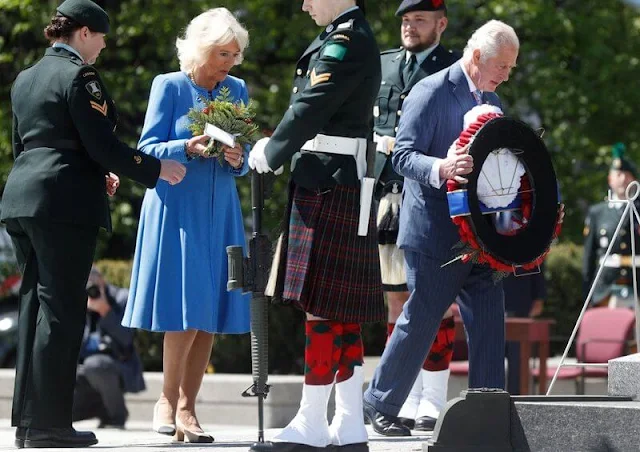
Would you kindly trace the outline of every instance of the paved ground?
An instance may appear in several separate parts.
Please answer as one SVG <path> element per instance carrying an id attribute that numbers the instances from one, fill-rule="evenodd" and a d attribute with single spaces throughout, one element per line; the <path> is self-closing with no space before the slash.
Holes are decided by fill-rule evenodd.
<path id="1" fill-rule="evenodd" d="M 171 438 L 156 434 L 151 429 L 151 424 L 135 422 L 129 423 L 126 430 L 98 429 L 93 430 L 97 423 L 93 421 L 86 421 L 74 424 L 78 430 L 89 429 L 95 432 L 99 440 L 98 445 L 84 449 L 72 449 L 79 451 L 86 451 L 91 450 L 97 452 L 101 449 L 108 449 L 116 451 L 138 452 L 184 450 L 191 452 L 202 451 L 223 451 L 227 452 L 248 451 L 249 447 L 257 438 L 257 429 L 251 428 L 234 426 L 206 425 L 205 430 L 214 436 L 216 440 L 213 444 L 205 445 L 171 443 Z M 397 439 L 385 437 L 376 434 L 369 430 L 370 441 L 369 446 L 371 452 L 399 452 L 422 451 L 422 443 L 430 437 L 426 436 Z M 15 431 L 8 420 L 0 420 L 0 451 L 9 450 L 16 450 L 13 444 Z M 280 430 L 274 429 L 266 432 L 267 441 Z M 60 449 L 37 449 L 43 451 Z"/>

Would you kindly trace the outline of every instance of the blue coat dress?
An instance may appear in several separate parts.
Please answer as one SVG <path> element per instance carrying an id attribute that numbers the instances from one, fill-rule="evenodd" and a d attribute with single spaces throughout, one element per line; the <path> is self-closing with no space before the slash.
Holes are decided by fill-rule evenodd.
<path id="1" fill-rule="evenodd" d="M 158 75 L 153 81 L 142 134 L 138 146 L 141 151 L 161 159 L 174 159 L 186 165 L 187 172 L 182 182 L 174 186 L 160 180 L 155 188 L 146 191 L 142 207 L 132 272 L 129 298 L 122 324 L 129 327 L 157 331 L 182 331 L 193 329 L 216 333 L 244 333 L 249 331 L 249 297 L 236 291 L 226 292 L 227 266 L 226 245 L 246 245 L 240 203 L 234 178 L 248 173 L 246 150 L 244 166 L 236 171 L 225 162 L 221 165 L 216 158 L 187 160 L 184 149 L 184 142 L 193 135 L 188 129 L 187 112 L 194 106 L 205 107 L 198 97 L 215 98 L 223 86 L 228 87 L 234 99 L 248 103 L 248 94 L 244 80 L 229 76 L 211 92 L 194 84 L 184 72 Z"/>

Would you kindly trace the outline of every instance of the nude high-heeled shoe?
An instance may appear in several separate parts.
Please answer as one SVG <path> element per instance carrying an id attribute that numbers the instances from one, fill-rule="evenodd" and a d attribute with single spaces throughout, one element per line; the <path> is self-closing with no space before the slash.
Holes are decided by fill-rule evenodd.
<path id="1" fill-rule="evenodd" d="M 175 423 L 164 423 L 159 417 L 158 413 L 160 406 L 158 401 L 154 406 L 154 411 L 153 416 L 152 427 L 155 432 L 165 435 L 172 436 L 176 433 L 176 427 Z"/>
<path id="2" fill-rule="evenodd" d="M 174 441 L 178 442 L 199 443 L 210 443 L 214 442 L 214 438 L 210 435 L 203 432 L 194 431 L 187 429 L 181 421 L 176 417 L 176 432 L 174 436 Z"/>

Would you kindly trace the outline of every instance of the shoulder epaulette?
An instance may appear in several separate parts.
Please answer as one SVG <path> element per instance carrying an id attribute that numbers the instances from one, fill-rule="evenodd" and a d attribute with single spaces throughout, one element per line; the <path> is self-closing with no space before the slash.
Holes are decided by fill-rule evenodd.
<path id="1" fill-rule="evenodd" d="M 349 21 L 341 23 L 337 25 L 336 30 L 348 30 L 353 29 L 354 23 L 354 19 L 350 19 Z"/>
<path id="2" fill-rule="evenodd" d="M 398 47 L 400 48 L 395 48 L 391 49 L 381 52 L 381 55 L 384 55 L 398 53 L 404 50 L 402 47 Z"/>

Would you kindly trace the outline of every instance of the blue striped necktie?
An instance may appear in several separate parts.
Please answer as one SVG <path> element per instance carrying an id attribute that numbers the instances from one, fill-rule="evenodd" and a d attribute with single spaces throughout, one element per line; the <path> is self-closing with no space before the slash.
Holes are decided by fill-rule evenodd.
<path id="1" fill-rule="evenodd" d="M 480 90 L 476 90 L 472 92 L 472 93 L 477 105 L 481 105 L 483 103 L 482 100 L 482 94 Z"/>

